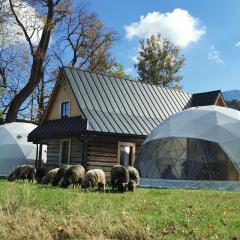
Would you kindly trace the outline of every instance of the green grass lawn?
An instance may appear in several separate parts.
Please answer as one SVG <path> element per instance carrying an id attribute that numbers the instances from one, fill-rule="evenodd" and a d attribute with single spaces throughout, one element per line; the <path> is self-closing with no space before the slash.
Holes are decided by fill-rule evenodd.
<path id="1" fill-rule="evenodd" d="M 136 193 L 128 192 L 123 194 L 117 193 L 90 191 L 85 191 L 77 189 L 63 189 L 55 188 L 21 182 L 17 183 L 10 183 L 0 180 L 0 239 L 125 239 L 240 239 L 240 193 L 233 192 L 186 190 L 150 189 L 137 189 Z"/>

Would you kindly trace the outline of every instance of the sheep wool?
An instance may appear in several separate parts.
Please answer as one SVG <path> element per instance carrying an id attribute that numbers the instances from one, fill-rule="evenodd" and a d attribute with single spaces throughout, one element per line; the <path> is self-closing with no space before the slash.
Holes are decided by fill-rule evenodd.
<path id="1" fill-rule="evenodd" d="M 101 190 L 105 191 L 106 181 L 106 177 L 104 171 L 101 169 L 92 169 L 94 170 L 89 170 L 85 175 L 84 179 L 81 185 L 83 189 L 84 188 L 88 188 L 90 187 L 95 188 L 93 187 L 98 186 L 98 189 Z"/>
<path id="2" fill-rule="evenodd" d="M 56 175 L 59 169 L 60 168 L 55 168 L 51 170 L 41 179 L 41 184 L 48 185 L 46 184 L 51 184 L 51 183 L 53 179 Z"/>
<path id="3" fill-rule="evenodd" d="M 74 188 L 75 187 L 81 186 L 81 183 L 84 177 L 85 171 L 84 167 L 81 165 L 71 165 L 67 170 L 64 175 L 62 179 L 59 183 L 59 186 L 63 188 L 67 188 L 68 186 L 72 184 Z"/>

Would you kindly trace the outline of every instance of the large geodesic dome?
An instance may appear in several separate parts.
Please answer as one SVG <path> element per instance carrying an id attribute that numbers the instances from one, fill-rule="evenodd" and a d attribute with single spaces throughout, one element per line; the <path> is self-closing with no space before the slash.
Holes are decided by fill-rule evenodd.
<path id="1" fill-rule="evenodd" d="M 214 106 L 205 106 L 190 108 L 171 116 L 152 131 L 143 144 L 139 152 L 135 165 L 138 169 L 142 178 L 155 179 L 181 180 L 236 181 L 240 180 L 240 112 L 229 108 Z"/>
<path id="2" fill-rule="evenodd" d="M 29 123 L 17 122 L 6 124 L 0 126 L 0 176 L 5 176 L 9 174 L 16 166 L 24 164 L 30 164 L 35 165 L 36 157 L 36 145 L 27 141 L 27 137 L 30 132 L 34 130 L 37 126 L 33 124 Z"/>

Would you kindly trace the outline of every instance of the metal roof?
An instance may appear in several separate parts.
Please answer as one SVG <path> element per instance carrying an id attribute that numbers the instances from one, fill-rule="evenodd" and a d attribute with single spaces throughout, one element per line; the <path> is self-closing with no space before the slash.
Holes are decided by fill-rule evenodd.
<path id="1" fill-rule="evenodd" d="M 60 137 L 76 136 L 86 131 L 87 127 L 87 120 L 83 119 L 79 117 L 70 117 L 68 118 L 59 119 L 55 120 L 52 120 L 44 122 L 39 126 L 32 131 L 28 136 L 28 141 L 32 141 L 34 142 L 38 139 L 47 139 L 51 138 Z"/>
<path id="2" fill-rule="evenodd" d="M 179 90 L 173 89 L 165 88 L 132 80 L 113 77 L 105 74 L 92 73 L 87 71 L 83 71 L 75 68 L 64 67 L 63 70 L 79 105 L 80 109 L 88 121 L 87 127 L 87 131 L 92 132 L 100 132 L 118 134 L 141 135 L 147 135 L 161 122 L 171 115 L 189 107 L 191 107 L 191 94 Z"/>

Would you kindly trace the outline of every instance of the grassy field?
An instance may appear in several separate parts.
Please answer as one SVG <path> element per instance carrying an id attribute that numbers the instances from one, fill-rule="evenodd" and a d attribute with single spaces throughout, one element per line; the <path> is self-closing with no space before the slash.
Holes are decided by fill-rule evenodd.
<path id="1" fill-rule="evenodd" d="M 90 191 L 81 191 L 78 189 L 63 189 L 40 186 L 42 185 L 23 183 L 8 183 L 1 179 L 0 184 L 0 239 L 120 239 L 215 239 L 230 239 L 235 240 L 240 239 L 240 193 L 231 192 L 186 190 L 148 189 L 138 189 L 135 193 L 129 192 L 123 194 L 117 193 Z"/>

